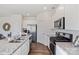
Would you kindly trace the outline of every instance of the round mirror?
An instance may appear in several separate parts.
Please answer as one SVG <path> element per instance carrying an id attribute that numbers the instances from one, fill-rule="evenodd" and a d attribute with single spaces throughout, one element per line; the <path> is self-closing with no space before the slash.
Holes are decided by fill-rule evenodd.
<path id="1" fill-rule="evenodd" d="M 5 23 L 3 24 L 3 28 L 5 31 L 9 31 L 11 27 L 9 23 Z"/>

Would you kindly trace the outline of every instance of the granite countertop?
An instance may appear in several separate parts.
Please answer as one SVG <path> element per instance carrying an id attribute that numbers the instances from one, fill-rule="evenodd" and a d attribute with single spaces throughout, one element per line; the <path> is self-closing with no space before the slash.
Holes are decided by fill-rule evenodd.
<path id="1" fill-rule="evenodd" d="M 47 33 L 42 33 L 45 35 L 49 37 L 53 37 L 51 36 L 56 37 L 55 33 L 51 32 L 45 32 Z"/>
<path id="2" fill-rule="evenodd" d="M 12 55 L 13 52 L 19 48 L 17 47 L 20 47 L 24 42 L 28 40 L 28 38 L 32 35 L 28 35 L 24 38 L 27 38 L 23 40 L 20 40 L 20 43 L 9 43 L 7 39 L 0 40 L 0 55 Z"/>
<path id="3" fill-rule="evenodd" d="M 73 42 L 56 42 L 56 46 L 58 46 L 64 50 L 64 51 L 68 53 L 68 55 L 79 55 L 79 47 L 75 47 L 72 43 Z"/>

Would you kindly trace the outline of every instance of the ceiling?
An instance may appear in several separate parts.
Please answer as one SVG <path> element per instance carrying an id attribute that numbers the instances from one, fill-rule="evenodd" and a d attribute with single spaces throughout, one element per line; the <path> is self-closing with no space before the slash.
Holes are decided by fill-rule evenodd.
<path id="1" fill-rule="evenodd" d="M 52 10 L 52 11 L 59 6 L 56 4 L 0 4 L 0 17 L 3 16 L 7 16 L 16 14 L 20 14 L 24 16 L 35 16 L 39 13 L 45 11 Z"/>

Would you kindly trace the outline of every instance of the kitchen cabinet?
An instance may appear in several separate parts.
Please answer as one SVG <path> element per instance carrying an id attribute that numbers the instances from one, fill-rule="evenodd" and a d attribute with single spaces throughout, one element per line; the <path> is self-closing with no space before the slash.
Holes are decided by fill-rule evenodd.
<path id="1" fill-rule="evenodd" d="M 41 34 L 43 35 L 44 40 L 47 40 L 43 42 L 43 44 L 49 47 L 50 39 L 49 35 L 48 37 L 45 33 Z"/>
<path id="2" fill-rule="evenodd" d="M 28 55 L 30 49 L 29 44 L 29 39 L 27 39 L 17 50 L 12 54 L 15 55 Z"/>
<path id="3" fill-rule="evenodd" d="M 56 55 L 68 55 L 67 52 L 60 47 L 56 45 Z"/>
<path id="4" fill-rule="evenodd" d="M 65 14 L 65 26 L 66 30 L 79 30 L 79 25 L 78 27 L 79 23 L 79 5 L 74 4 L 76 5 L 72 4 L 71 5 L 69 4 L 64 6 L 65 8 L 64 12 Z"/>
<path id="5" fill-rule="evenodd" d="M 7 39 L 4 39 L 0 41 L 0 55 L 28 55 L 30 49 L 30 45 L 31 41 L 28 39 L 31 37 L 31 33 L 30 35 L 25 36 L 24 35 L 20 41 L 19 39 L 16 43 L 16 41 L 12 41 L 12 42 L 7 41 Z"/>

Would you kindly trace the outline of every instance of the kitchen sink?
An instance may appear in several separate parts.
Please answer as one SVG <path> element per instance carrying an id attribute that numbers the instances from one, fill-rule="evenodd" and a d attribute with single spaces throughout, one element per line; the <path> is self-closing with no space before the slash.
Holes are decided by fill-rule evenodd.
<path id="1" fill-rule="evenodd" d="M 9 41 L 9 43 L 20 43 L 22 41 L 18 40 L 13 40 Z"/>

